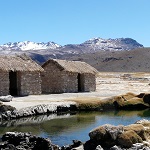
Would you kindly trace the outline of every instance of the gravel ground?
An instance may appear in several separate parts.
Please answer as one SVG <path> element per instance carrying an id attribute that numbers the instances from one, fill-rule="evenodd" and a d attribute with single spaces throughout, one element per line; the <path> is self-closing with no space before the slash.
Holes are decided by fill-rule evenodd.
<path id="1" fill-rule="evenodd" d="M 61 104 L 65 102 L 66 103 L 73 103 L 73 99 L 84 98 L 86 101 L 86 97 L 88 99 L 92 98 L 91 99 L 95 98 L 104 99 L 112 96 L 116 96 L 122 94 L 126 94 L 124 93 L 131 92 L 136 94 L 143 93 L 148 93 L 150 90 L 150 73 L 121 73 L 105 72 L 103 73 L 99 73 L 97 77 L 97 90 L 94 92 L 74 93 L 53 94 L 43 95 L 33 95 L 22 97 L 14 97 L 12 101 L 10 102 L 4 102 L 4 104 L 10 105 L 15 107 L 15 108 L 19 110 L 19 109 L 31 106 L 33 106 L 41 104 L 50 104 L 59 103 Z"/>

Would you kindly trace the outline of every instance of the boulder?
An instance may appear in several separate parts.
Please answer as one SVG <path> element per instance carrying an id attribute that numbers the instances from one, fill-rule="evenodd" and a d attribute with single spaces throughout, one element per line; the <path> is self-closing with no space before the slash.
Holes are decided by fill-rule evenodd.
<path id="1" fill-rule="evenodd" d="M 96 142 L 97 144 L 104 145 L 108 145 L 106 146 L 110 147 L 116 144 L 116 140 L 119 134 L 122 134 L 124 131 L 124 129 L 122 125 L 116 126 L 111 125 L 107 124 L 102 126 L 101 126 L 91 131 L 90 130 L 89 137 L 90 135 L 90 140 L 92 140 Z"/>
<path id="2" fill-rule="evenodd" d="M 142 93 L 138 95 L 136 95 L 132 93 L 128 93 L 123 95 L 117 96 L 116 95 L 113 99 L 113 104 L 116 110 L 117 109 L 138 109 L 136 110 L 150 108 L 150 94 L 146 94 L 146 95 L 143 93 Z"/>
<path id="3" fill-rule="evenodd" d="M 109 124 L 103 125 L 92 130 L 89 134 L 90 139 L 86 144 L 88 148 L 89 146 L 89 145 L 95 148 L 99 145 L 100 145 L 104 148 L 111 148 L 113 150 L 130 148 L 134 149 L 138 147 L 143 147 L 145 148 L 146 146 L 150 148 L 150 142 L 149 144 L 150 138 L 150 121 L 148 120 L 140 120 L 133 124 L 126 126 L 120 125 L 116 126 L 110 125 Z M 139 143 L 141 144 L 136 144 Z"/>
<path id="4" fill-rule="evenodd" d="M 144 148 L 144 144 L 142 143 L 137 143 L 132 145 L 132 149 L 140 150 L 140 149 Z"/>
<path id="5" fill-rule="evenodd" d="M 145 130 L 143 125 L 141 124 L 132 124 L 127 126 L 126 127 L 125 125 L 124 130 L 127 131 L 131 130 L 137 133 L 142 139 L 143 140 L 147 140 L 147 138 L 145 134 Z"/>
<path id="6" fill-rule="evenodd" d="M 121 148 L 115 145 L 116 146 L 111 147 L 110 150 L 121 150 Z"/>
<path id="7" fill-rule="evenodd" d="M 4 104 L 0 105 L 0 113 L 2 113 L 8 111 L 12 111 L 16 110 L 16 108 L 9 105 L 2 105 Z"/>
<path id="8" fill-rule="evenodd" d="M 95 150 L 105 150 L 100 146 L 102 145 L 98 145 Z"/>
<path id="9" fill-rule="evenodd" d="M 150 106 L 150 94 L 145 94 L 143 98 L 143 100 L 144 102 L 149 104 Z"/>
<path id="10" fill-rule="evenodd" d="M 98 147 L 99 148 L 98 144 L 99 145 L 101 145 L 97 143 L 97 142 L 93 140 L 89 140 L 85 142 L 84 145 L 84 150 L 94 150 Z"/>
<path id="11" fill-rule="evenodd" d="M 84 150 L 83 143 L 82 142 L 77 140 L 73 140 L 73 144 L 64 146 L 61 147 L 61 150 Z"/>
<path id="12" fill-rule="evenodd" d="M 149 141 L 150 141 L 150 126 L 150 120 L 142 119 L 144 120 L 140 120 L 136 122 L 135 123 L 135 124 L 139 124 L 143 125 L 145 133 L 145 134 L 147 141 Z M 149 142 L 149 146 L 150 144 Z"/>
<path id="13" fill-rule="evenodd" d="M 5 96 L 0 96 L 0 101 L 4 102 L 8 102 L 12 101 L 13 96 L 9 95 Z"/>
<path id="14" fill-rule="evenodd" d="M 81 146 L 74 148 L 70 149 L 73 150 L 84 150 L 84 148 L 82 144 Z"/>
<path id="15" fill-rule="evenodd" d="M 119 135 L 118 136 L 117 141 L 118 145 L 120 145 L 122 147 L 128 148 L 132 147 L 133 144 L 138 143 L 142 143 L 143 141 L 141 137 L 132 130 L 128 130 L 130 131 L 126 131 Z"/>

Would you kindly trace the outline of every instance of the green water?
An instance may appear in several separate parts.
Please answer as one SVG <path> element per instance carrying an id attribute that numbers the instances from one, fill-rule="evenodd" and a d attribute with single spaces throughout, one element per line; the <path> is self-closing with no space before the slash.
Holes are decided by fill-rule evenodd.
<path id="1" fill-rule="evenodd" d="M 0 133 L 2 134 L 8 131 L 30 132 L 33 134 L 44 137 L 50 138 L 53 143 L 58 145 L 60 146 L 64 145 L 71 144 L 73 139 L 80 140 L 83 142 L 89 139 L 89 138 L 88 134 L 90 130 L 101 125 L 105 124 L 120 125 L 118 124 L 126 125 L 134 123 L 139 120 L 144 119 L 150 120 L 150 110 L 145 110 L 141 111 L 120 111 L 98 112 L 85 112 L 73 114 L 65 114 L 57 115 L 55 114 L 51 115 L 35 116 L 37 117 L 23 118 L 18 120 L 14 120 L 9 122 L 2 122 L 0 125 Z"/>

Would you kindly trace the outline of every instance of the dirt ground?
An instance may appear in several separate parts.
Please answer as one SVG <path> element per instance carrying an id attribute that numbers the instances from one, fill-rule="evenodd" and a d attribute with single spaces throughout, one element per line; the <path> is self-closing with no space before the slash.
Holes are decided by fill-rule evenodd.
<path id="1" fill-rule="evenodd" d="M 96 82 L 97 84 L 97 90 L 94 92 L 74 93 L 53 94 L 45 95 L 33 95 L 22 97 L 14 97 L 12 101 L 10 102 L 6 102 L 3 104 L 7 104 L 15 107 L 18 109 L 24 108 L 26 107 L 33 106 L 41 104 L 45 104 L 64 103 L 69 103 L 75 99 L 84 99 L 86 102 L 86 99 L 92 99 L 90 100 L 97 99 L 104 99 L 112 96 L 116 96 L 122 94 L 126 94 L 124 93 L 131 92 L 136 94 L 143 93 L 149 93 L 150 89 L 150 73 L 123 73 L 117 72 L 119 73 L 109 72 L 98 73 Z"/>

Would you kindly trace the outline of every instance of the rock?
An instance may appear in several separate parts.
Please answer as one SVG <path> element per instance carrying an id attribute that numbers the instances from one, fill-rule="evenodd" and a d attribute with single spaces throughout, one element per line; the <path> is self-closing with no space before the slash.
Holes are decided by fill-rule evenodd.
<path id="1" fill-rule="evenodd" d="M 10 120 L 11 115 L 11 111 L 7 111 L 1 115 L 3 120 Z"/>
<path id="2" fill-rule="evenodd" d="M 117 109 L 127 109 L 125 110 L 130 109 L 128 110 L 133 109 L 143 109 L 150 108 L 150 94 L 146 94 L 142 93 L 138 95 L 136 95 L 132 93 L 128 93 L 123 95 L 117 96 L 116 95 L 113 99 L 113 104 L 116 110 Z"/>
<path id="3" fill-rule="evenodd" d="M 111 126 L 106 126 L 105 128 L 108 133 L 110 134 L 112 139 L 115 140 L 117 139 L 117 136 L 123 132 L 124 132 L 124 129 L 122 125 L 116 126 L 109 125 Z"/>
<path id="4" fill-rule="evenodd" d="M 16 150 L 16 147 L 12 144 L 6 144 L 8 145 L 4 144 L 6 145 L 0 146 L 0 148 L 3 150 Z M 23 150 L 25 149 L 20 149 Z"/>
<path id="5" fill-rule="evenodd" d="M 89 133 L 90 139 L 91 140 L 93 140 L 97 142 L 98 144 L 103 145 L 107 145 L 109 147 L 114 146 L 112 145 L 116 144 L 116 140 L 119 134 L 123 134 L 121 133 L 124 132 L 123 126 L 122 125 L 118 126 L 115 126 L 107 124 L 102 126 L 101 126 L 93 130 Z"/>
<path id="6" fill-rule="evenodd" d="M 69 111 L 73 109 L 75 109 L 75 104 L 69 103 L 66 102 L 66 103 L 61 104 L 57 103 L 50 105 L 52 104 L 43 104 L 29 107 L 23 108 L 19 110 L 15 110 L 17 109 L 13 107 L 8 105 L 0 105 L 0 114 L 1 112 L 0 118 L 3 120 L 10 120 L 12 119 L 25 117 L 30 116 L 42 114 L 55 113 Z M 11 111 L 8 115 L 7 111 Z"/>
<path id="7" fill-rule="evenodd" d="M 40 149 L 38 150 L 59 150 L 59 147 L 55 145 L 53 145 L 49 139 L 45 139 L 41 137 L 34 136 L 29 133 L 13 132 L 6 132 L 2 137 L 2 141 L 7 143 L 3 144 L 5 145 L 1 145 L 0 143 L 0 147 L 2 147 L 6 149 L 9 148 L 13 150 L 13 149 L 16 150 L 24 150 L 29 149 L 36 150 Z"/>
<path id="8" fill-rule="evenodd" d="M 98 145 L 95 150 L 105 150 L 99 145 Z"/>
<path id="9" fill-rule="evenodd" d="M 143 98 L 145 94 L 146 93 L 140 93 L 140 94 L 136 96 L 139 98 Z"/>
<path id="10" fill-rule="evenodd" d="M 148 120 L 140 120 L 133 124 L 126 126 L 121 125 L 117 126 L 109 125 L 110 124 L 103 125 L 94 129 L 89 133 L 90 139 L 89 141 L 85 143 L 86 147 L 89 147 L 89 145 L 92 145 L 92 149 L 96 148 L 99 144 L 100 145 L 105 149 L 106 148 L 110 148 L 116 150 L 120 150 L 129 148 L 129 149 L 131 150 L 136 148 L 136 149 L 143 146 L 142 150 L 143 149 L 147 146 L 150 150 L 150 142 L 149 144 L 150 138 L 150 121 Z M 131 148 L 132 146 L 132 149 L 130 149 Z M 138 144 L 139 143 L 141 144 Z"/>
<path id="11" fill-rule="evenodd" d="M 137 143 L 133 144 L 132 148 L 136 148 L 134 149 L 139 150 L 143 148 L 144 146 L 144 144 L 142 143 Z"/>
<path id="12" fill-rule="evenodd" d="M 84 150 L 84 146 L 82 145 L 78 146 L 80 147 L 73 148 L 70 150 Z"/>
<path id="13" fill-rule="evenodd" d="M 2 113 L 8 111 L 12 111 L 16 110 L 16 108 L 9 105 L 0 105 L 0 113 Z"/>
<path id="14" fill-rule="evenodd" d="M 89 135 L 91 140 L 94 140 L 99 141 L 104 139 L 104 141 L 107 137 L 106 136 L 106 131 L 104 127 L 102 126 L 100 127 L 99 127 L 91 131 L 90 131 Z"/>
<path id="15" fill-rule="evenodd" d="M 132 124 L 127 126 L 126 127 L 125 125 L 124 130 L 127 131 L 131 130 L 137 133 L 142 139 L 143 140 L 148 140 L 146 138 L 144 126 L 141 124 Z"/>
<path id="16" fill-rule="evenodd" d="M 122 147 L 128 148 L 132 147 L 133 144 L 137 143 L 141 143 L 144 141 L 142 139 L 135 131 L 129 130 L 130 131 L 126 131 L 119 135 L 118 136 L 117 141 L 118 145 L 120 145 Z"/>
<path id="17" fill-rule="evenodd" d="M 39 150 L 37 149 L 42 150 L 49 150 L 51 146 L 51 141 L 49 139 L 45 139 L 40 137 L 37 137 L 36 140 L 36 142 L 34 146 L 33 150 Z"/>
<path id="18" fill-rule="evenodd" d="M 0 101 L 4 102 L 8 102 L 12 101 L 13 96 L 9 95 L 5 96 L 0 96 Z"/>
<path id="19" fill-rule="evenodd" d="M 57 108 L 57 112 L 65 112 L 70 110 L 70 108 L 66 106 L 58 106 Z"/>
<path id="20" fill-rule="evenodd" d="M 121 148 L 115 145 L 116 146 L 111 147 L 110 150 L 121 150 Z"/>
<path id="21" fill-rule="evenodd" d="M 73 144 L 72 147 L 77 147 L 83 144 L 82 142 L 77 140 L 73 140 Z"/>
<path id="22" fill-rule="evenodd" d="M 145 138 L 148 142 L 149 140 L 150 141 L 150 126 L 150 120 L 142 119 L 144 120 L 140 120 L 136 122 L 135 123 L 135 124 L 139 124 L 143 125 L 146 138 L 145 136 Z M 150 142 L 149 145 L 150 147 Z"/>
<path id="23" fill-rule="evenodd" d="M 142 125 L 148 124 L 149 125 L 150 124 L 150 120 L 142 119 L 143 120 L 136 121 L 135 124 L 144 124 Z"/>
<path id="24" fill-rule="evenodd" d="M 144 102 L 149 104 L 150 106 L 150 94 L 145 94 L 143 98 L 143 100 Z"/>
<path id="25" fill-rule="evenodd" d="M 16 118 L 16 116 L 13 112 L 17 111 L 15 110 L 13 111 L 7 111 L 3 112 L 0 116 L 1 120 L 10 120 L 14 118 Z"/>
<path id="26" fill-rule="evenodd" d="M 85 142 L 84 146 L 84 150 L 95 150 L 98 145 L 99 145 L 96 141 L 92 140 L 89 140 Z"/>
<path id="27" fill-rule="evenodd" d="M 84 150 L 83 145 L 83 143 L 82 142 L 77 140 L 73 140 L 73 144 L 64 146 L 60 149 L 65 150 Z"/>

